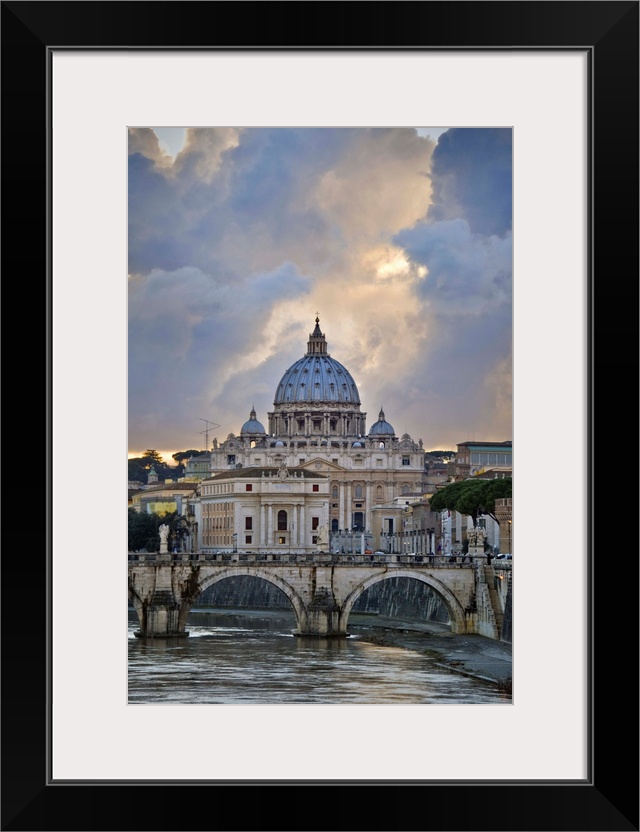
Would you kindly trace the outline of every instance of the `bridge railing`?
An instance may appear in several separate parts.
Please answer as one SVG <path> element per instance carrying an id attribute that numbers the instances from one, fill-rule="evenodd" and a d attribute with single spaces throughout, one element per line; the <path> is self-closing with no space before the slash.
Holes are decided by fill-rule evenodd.
<path id="1" fill-rule="evenodd" d="M 329 565 L 334 564 L 349 565 L 368 564 L 419 564 L 445 567 L 460 566 L 472 567 L 474 562 L 471 556 L 449 556 L 405 554 L 348 554 L 310 553 L 306 554 L 282 553 L 175 553 L 161 556 L 157 553 L 135 553 L 129 552 L 128 557 L 129 565 L 153 565 L 162 563 L 177 564 L 197 563 L 202 564 L 246 564 L 259 565 L 268 563 Z"/>

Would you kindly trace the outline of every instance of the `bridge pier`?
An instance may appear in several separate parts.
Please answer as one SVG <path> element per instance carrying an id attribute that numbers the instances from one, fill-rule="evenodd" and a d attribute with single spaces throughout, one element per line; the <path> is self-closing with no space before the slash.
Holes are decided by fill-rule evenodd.
<path id="1" fill-rule="evenodd" d="M 183 605 L 176 599 L 172 584 L 172 568 L 167 555 L 166 562 L 155 568 L 155 587 L 148 602 L 143 607 L 143 615 L 140 630 L 133 632 L 137 638 L 165 638 L 187 637 L 189 634 L 184 627 L 183 622 L 186 615 L 181 615 Z"/>
<path id="2" fill-rule="evenodd" d="M 156 591 L 153 596 L 146 610 L 144 632 L 142 629 L 134 632 L 135 637 L 152 638 L 172 638 L 189 636 L 189 632 L 180 626 L 180 617 L 181 607 L 175 600 L 172 592 L 162 591 Z"/>
<path id="3" fill-rule="evenodd" d="M 333 638 L 343 638 L 348 635 L 340 626 L 341 609 L 338 605 L 331 590 L 325 587 L 315 592 L 312 601 L 306 606 L 306 621 L 299 629 L 294 632 L 295 636 Z"/>

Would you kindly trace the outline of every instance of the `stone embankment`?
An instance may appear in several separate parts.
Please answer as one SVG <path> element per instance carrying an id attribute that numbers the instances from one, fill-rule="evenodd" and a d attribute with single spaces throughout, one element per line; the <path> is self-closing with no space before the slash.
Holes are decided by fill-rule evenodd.
<path id="1" fill-rule="evenodd" d="M 512 677 L 512 645 L 474 634 L 458 635 L 451 633 L 446 626 L 435 622 L 422 623 L 411 621 L 376 617 L 367 621 L 368 617 L 351 615 L 349 629 L 352 634 L 376 644 L 414 650 L 432 658 L 437 665 L 443 669 L 495 684 L 510 692 Z"/>

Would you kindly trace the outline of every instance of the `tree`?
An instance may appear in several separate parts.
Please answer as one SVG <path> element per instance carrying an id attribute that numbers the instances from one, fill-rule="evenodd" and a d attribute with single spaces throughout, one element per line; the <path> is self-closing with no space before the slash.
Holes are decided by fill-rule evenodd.
<path id="1" fill-rule="evenodd" d="M 130 506 L 128 512 L 128 551 L 136 551 L 145 550 L 149 552 L 158 552 L 160 547 L 159 526 L 164 523 L 169 526 L 172 533 L 176 533 L 180 517 L 176 511 L 161 515 L 156 513 L 138 512 Z"/>
<path id="2" fill-rule="evenodd" d="M 207 453 L 207 451 L 202 451 L 191 449 L 190 450 L 179 452 L 172 454 L 172 457 L 176 462 L 178 464 L 182 463 L 186 460 L 188 460 L 195 456 L 203 455 Z"/>
<path id="3" fill-rule="evenodd" d="M 157 514 L 151 514 L 144 512 L 138 513 L 134 508 L 129 508 L 128 513 L 128 551 L 135 551 L 145 550 L 148 552 L 155 552 L 159 551 L 160 541 L 158 531 L 161 519 Z"/>
<path id="4" fill-rule="evenodd" d="M 456 456 L 456 452 L 452 450 L 433 450 L 431 451 L 425 452 L 425 456 L 432 458 L 447 459 L 452 459 Z"/>
<path id="5" fill-rule="evenodd" d="M 454 510 L 461 514 L 471 516 L 475 527 L 479 515 L 483 514 L 491 517 L 499 526 L 499 522 L 495 514 L 495 499 L 512 496 L 512 477 L 500 479 L 488 480 L 473 478 L 452 483 L 439 490 L 431 497 L 430 502 L 431 509 L 435 511 Z"/>
<path id="6" fill-rule="evenodd" d="M 141 458 L 132 458 L 128 460 L 128 477 L 129 481 L 139 482 L 146 484 L 148 476 L 148 469 Z"/>
<path id="7" fill-rule="evenodd" d="M 165 462 L 157 451 L 152 449 L 147 449 L 142 457 L 133 458 L 128 460 L 128 477 L 130 481 L 139 481 L 146 485 L 150 469 L 154 469 L 161 483 L 168 479 L 176 480 L 184 475 L 184 466 L 180 464 L 173 468 Z"/>

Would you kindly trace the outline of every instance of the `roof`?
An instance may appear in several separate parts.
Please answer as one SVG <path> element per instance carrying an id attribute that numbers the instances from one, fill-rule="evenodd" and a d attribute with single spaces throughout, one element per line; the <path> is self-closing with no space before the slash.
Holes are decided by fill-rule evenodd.
<path id="1" fill-rule="evenodd" d="M 281 468 L 274 466 L 267 467 L 251 467 L 235 469 L 220 473 L 203 480 L 204 483 L 229 479 L 253 479 L 265 477 L 276 477 Z M 298 478 L 327 480 L 326 475 L 311 471 L 303 467 L 295 467 L 287 468 L 289 478 L 294 479 Z"/>
<path id="2" fill-rule="evenodd" d="M 306 355 L 286 370 L 279 383 L 274 400 L 275 405 L 290 402 L 306 402 L 310 401 L 360 404 L 359 392 L 352 376 L 344 366 L 328 355 Z"/>
<path id="3" fill-rule="evenodd" d="M 140 490 L 140 494 L 145 494 L 169 491 L 195 491 L 199 484 L 197 481 L 185 481 L 181 482 L 163 483 L 158 483 Z"/>
<path id="4" fill-rule="evenodd" d="M 310 334 L 306 354 L 287 369 L 281 379 L 274 398 L 274 405 L 284 404 L 290 402 L 327 402 L 360 404 L 359 392 L 353 378 L 346 368 L 328 354 L 326 340 L 319 327 L 319 320 L 316 315 L 314 331 Z"/>
<path id="5" fill-rule="evenodd" d="M 495 450 L 501 448 L 512 448 L 512 440 L 509 440 L 501 442 L 490 442 L 486 441 L 482 442 L 469 441 L 458 443 L 458 447 L 465 447 L 472 448 L 476 450 Z"/>
<path id="6" fill-rule="evenodd" d="M 379 413 L 378 421 L 373 424 L 369 432 L 369 435 L 388 435 L 395 436 L 395 431 L 392 425 L 387 420 L 386 422 L 384 411 L 381 409 Z"/>
<path id="7" fill-rule="evenodd" d="M 256 417 L 256 412 L 254 408 L 251 409 L 249 420 L 243 424 L 240 433 L 243 434 L 266 434 L 265 429 L 261 422 L 258 421 Z"/>

